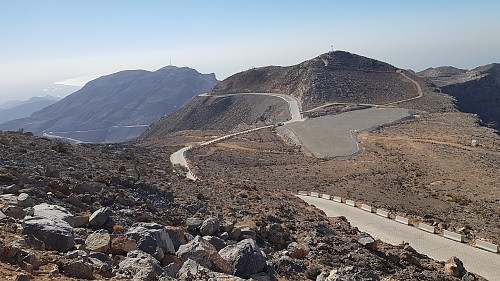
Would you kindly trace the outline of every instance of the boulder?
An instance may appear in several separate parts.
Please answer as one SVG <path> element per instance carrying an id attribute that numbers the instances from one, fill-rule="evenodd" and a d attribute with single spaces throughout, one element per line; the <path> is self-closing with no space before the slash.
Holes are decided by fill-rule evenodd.
<path id="1" fill-rule="evenodd" d="M 61 220 L 67 222 L 70 226 L 74 227 L 74 217 L 68 210 L 63 207 L 56 205 L 51 205 L 44 203 L 42 203 L 42 204 L 34 206 L 34 216 L 37 217 L 49 219 L 54 220 Z"/>
<path id="2" fill-rule="evenodd" d="M 200 233 L 202 236 L 206 236 L 214 234 L 218 229 L 220 224 L 220 221 L 216 218 L 209 218 L 204 221 L 200 227 Z"/>
<path id="3" fill-rule="evenodd" d="M 132 238 L 136 240 L 138 249 L 147 253 L 151 255 L 160 261 L 163 259 L 166 253 L 175 253 L 175 249 L 171 239 L 168 234 L 164 226 L 154 223 L 137 223 L 132 226 L 126 234 L 127 237 Z"/>
<path id="4" fill-rule="evenodd" d="M 164 274 L 168 276 L 168 277 L 175 278 L 177 275 L 181 267 L 181 266 L 176 263 L 172 262 L 163 268 L 164 272 Z"/>
<path id="5" fill-rule="evenodd" d="M 184 236 L 184 231 L 182 228 L 170 226 L 165 226 L 165 228 L 168 234 L 171 239 L 175 249 L 176 252 L 181 244 L 186 244 L 187 242 Z"/>
<path id="6" fill-rule="evenodd" d="M 270 223 L 272 224 L 267 225 L 264 229 L 260 231 L 262 238 L 268 242 L 274 249 L 279 250 L 286 248 L 287 244 L 290 239 L 290 234 L 288 228 L 283 228 L 280 224 L 274 223 Z M 253 233 L 247 234 L 245 232 L 241 232 L 243 236 L 249 236 L 251 237 L 255 235 Z"/>
<path id="7" fill-rule="evenodd" d="M 14 194 L 19 192 L 20 188 L 18 185 L 14 184 L 6 186 L 0 186 L 0 193 L 5 194 Z"/>
<path id="8" fill-rule="evenodd" d="M 177 274 L 177 280 L 221 280 L 242 281 L 246 280 L 232 275 L 227 274 L 218 272 L 214 272 L 203 266 L 191 259 L 188 259 L 179 270 Z"/>
<path id="9" fill-rule="evenodd" d="M 80 279 L 94 279 L 92 267 L 87 263 L 83 261 L 79 260 L 77 261 L 73 261 L 63 265 L 63 273 L 65 276 L 72 277 Z"/>
<path id="10" fill-rule="evenodd" d="M 7 216 L 13 218 L 18 219 L 22 219 L 27 215 L 26 211 L 22 208 L 17 206 L 1 205 L 0 208 L 1 212 Z"/>
<path id="11" fill-rule="evenodd" d="M 18 201 L 17 205 L 20 207 L 31 207 L 35 206 L 35 201 L 26 193 L 22 193 L 18 195 L 17 200 Z"/>
<path id="12" fill-rule="evenodd" d="M 444 271 L 449 274 L 453 276 L 458 278 L 462 278 L 467 272 L 463 265 L 462 261 L 456 257 L 452 256 L 449 260 L 447 260 L 444 267 Z"/>
<path id="13" fill-rule="evenodd" d="M 214 246 L 200 236 L 196 236 L 193 240 L 186 244 L 180 246 L 178 252 L 177 250 L 177 255 L 180 260 L 184 262 L 190 259 L 209 269 L 225 273 L 231 274 L 234 272 L 234 268 L 231 263 L 222 258 L 219 254 Z"/>
<path id="14" fill-rule="evenodd" d="M 219 253 L 221 257 L 231 263 L 235 268 L 235 275 L 239 277 L 246 278 L 253 274 L 261 272 L 265 268 L 266 264 L 266 259 L 263 255 L 260 249 L 257 245 L 253 239 L 245 239 L 234 245 L 230 245 L 222 249 Z"/>
<path id="15" fill-rule="evenodd" d="M 186 220 L 187 230 L 190 231 L 198 230 L 204 221 L 203 219 L 199 218 L 187 218 Z"/>
<path id="16" fill-rule="evenodd" d="M 89 221 L 89 216 L 75 216 L 74 221 L 74 227 L 78 228 L 85 227 L 88 225 Z"/>
<path id="17" fill-rule="evenodd" d="M 98 227 L 102 226 L 106 223 L 109 218 L 113 213 L 111 209 L 106 207 L 107 208 L 101 208 L 93 213 L 92 214 L 89 219 L 89 225 Z"/>
<path id="18" fill-rule="evenodd" d="M 301 243 L 293 242 L 287 246 L 287 250 L 290 256 L 295 259 L 303 259 L 308 255 L 310 251 L 307 245 Z"/>
<path id="19" fill-rule="evenodd" d="M 115 255 L 126 255 L 128 252 L 139 249 L 137 247 L 136 239 L 128 238 L 122 235 L 120 235 L 112 239 L 111 244 L 111 253 Z"/>
<path id="20" fill-rule="evenodd" d="M 221 232 L 225 232 L 230 233 L 233 229 L 235 224 L 229 221 L 224 221 L 220 224 L 219 229 Z"/>
<path id="21" fill-rule="evenodd" d="M 23 229 L 23 234 L 31 235 L 44 243 L 47 250 L 54 250 L 62 252 L 69 250 L 74 246 L 74 233 L 72 225 L 73 223 L 73 217 L 67 210 L 62 207 L 54 205 L 42 204 L 34 207 L 35 211 L 33 217 L 27 217 L 22 221 Z"/>
<path id="22" fill-rule="evenodd" d="M 377 244 L 375 240 L 371 237 L 369 236 L 365 236 L 367 237 L 363 237 L 359 239 L 358 238 L 358 243 L 360 244 L 367 249 L 371 251 L 373 251 L 377 250 Z"/>
<path id="23" fill-rule="evenodd" d="M 227 246 L 227 243 L 223 240 L 220 238 L 213 236 L 204 236 L 202 237 L 215 247 L 217 251 L 219 251 Z"/>
<path id="24" fill-rule="evenodd" d="M 124 260 L 119 263 L 118 267 L 115 271 L 117 279 L 134 280 L 142 280 L 146 281 L 153 280 L 157 280 L 159 276 L 164 272 L 155 258 L 148 254 L 142 251 L 138 250 L 134 250 L 129 252 Z"/>
<path id="25" fill-rule="evenodd" d="M 89 235 L 85 241 L 85 247 L 88 251 L 95 252 L 106 253 L 110 248 L 110 244 L 111 238 L 109 234 L 106 230 L 98 230 L 93 233 Z"/>
<path id="26" fill-rule="evenodd" d="M 294 275 L 305 272 L 307 268 L 303 261 L 298 259 L 294 259 L 288 256 L 283 256 L 278 259 L 273 261 L 274 267 L 279 274 L 282 275 Z"/>

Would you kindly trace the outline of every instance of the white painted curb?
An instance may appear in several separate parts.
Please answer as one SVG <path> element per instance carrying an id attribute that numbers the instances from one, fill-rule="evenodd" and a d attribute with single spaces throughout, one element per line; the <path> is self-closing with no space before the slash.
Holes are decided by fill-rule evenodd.
<path id="1" fill-rule="evenodd" d="M 379 209 L 377 209 L 376 214 L 383 217 L 388 218 L 389 218 L 389 213 L 386 211 Z"/>
<path id="2" fill-rule="evenodd" d="M 342 203 L 342 198 L 338 196 L 334 196 L 333 199 L 333 201 L 337 202 Z"/>
<path id="3" fill-rule="evenodd" d="M 345 204 L 351 206 L 355 206 L 355 202 L 352 200 L 347 200 L 346 199 Z"/>
<path id="4" fill-rule="evenodd" d="M 372 207 L 368 205 L 364 204 L 362 204 L 361 209 L 371 213 L 372 211 Z"/>
<path id="5" fill-rule="evenodd" d="M 321 194 L 321 198 L 328 200 L 331 200 L 331 196 L 327 194 Z"/>
<path id="6" fill-rule="evenodd" d="M 396 216 L 395 221 L 403 224 L 409 225 L 409 220 L 407 218 L 399 216 Z"/>
<path id="7" fill-rule="evenodd" d="M 315 192 L 310 192 L 310 196 L 312 197 L 316 197 L 319 198 L 319 193 Z"/>
<path id="8" fill-rule="evenodd" d="M 444 230 L 443 235 L 443 237 L 460 242 L 464 242 L 464 235 L 463 235 L 453 232 L 446 230 Z"/>
<path id="9" fill-rule="evenodd" d="M 436 232 L 437 234 L 436 228 L 433 226 L 423 223 L 419 223 L 418 228 L 424 231 L 435 234 Z"/>
<path id="10" fill-rule="evenodd" d="M 481 249 L 496 253 L 498 252 L 498 246 L 495 244 L 484 241 L 477 239 L 476 239 L 475 243 L 476 247 L 481 248 Z"/>

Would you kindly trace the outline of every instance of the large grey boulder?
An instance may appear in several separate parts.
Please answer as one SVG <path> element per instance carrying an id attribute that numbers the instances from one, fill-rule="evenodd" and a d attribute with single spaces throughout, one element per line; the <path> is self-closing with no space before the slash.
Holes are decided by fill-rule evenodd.
<path id="1" fill-rule="evenodd" d="M 89 219 L 89 225 L 94 226 L 98 226 L 98 227 L 102 226 L 106 223 L 109 218 L 113 213 L 111 209 L 106 207 L 107 208 L 102 208 L 98 210 L 93 213 L 92 214 Z"/>
<path id="2" fill-rule="evenodd" d="M 190 259 L 195 261 L 202 266 L 207 268 L 211 270 L 217 271 L 229 274 L 233 274 L 234 268 L 230 263 L 222 258 L 217 251 L 215 247 L 206 240 L 200 236 L 196 236 L 193 240 L 186 244 L 180 246 L 177 252 L 177 256 L 180 260 L 184 262 Z"/>
<path id="3" fill-rule="evenodd" d="M 234 245 L 230 245 L 222 249 L 219 253 L 223 259 L 229 261 L 235 268 L 235 275 L 243 278 L 247 278 L 252 274 L 261 272 L 265 268 L 266 264 L 266 258 L 262 254 L 260 249 L 253 239 L 245 239 Z"/>
<path id="4" fill-rule="evenodd" d="M 166 256 L 164 255 L 168 253 L 175 254 L 175 249 L 171 239 L 168 234 L 164 226 L 154 223 L 137 223 L 130 228 L 126 234 L 127 237 L 132 238 L 136 240 L 138 249 L 147 253 L 151 255 L 160 261 Z"/>
<path id="5" fill-rule="evenodd" d="M 142 280 L 140 281 L 158 280 L 158 277 L 164 272 L 155 258 L 148 254 L 139 250 L 135 250 L 128 253 L 126 259 L 119 263 L 118 268 L 115 272 L 117 278 L 125 280 Z"/>
<path id="6" fill-rule="evenodd" d="M 23 234 L 30 234 L 44 243 L 47 250 L 54 250 L 62 252 L 69 250 L 74 246 L 74 233 L 72 225 L 74 218 L 67 210 L 62 207 L 54 205 L 42 204 L 34 207 L 34 216 L 27 217 L 22 221 L 23 229 Z"/>
<path id="7" fill-rule="evenodd" d="M 216 218 L 209 218 L 204 221 L 200 227 L 200 234 L 203 236 L 208 236 L 214 234 L 218 229 L 220 225 L 220 221 Z"/>
<path id="8" fill-rule="evenodd" d="M 88 251 L 95 252 L 105 253 L 110 249 L 111 237 L 109 234 L 106 230 L 98 230 L 93 233 L 89 235 L 85 241 L 85 246 Z"/>
<path id="9" fill-rule="evenodd" d="M 68 210 L 63 207 L 56 205 L 51 205 L 46 203 L 42 203 L 33 207 L 34 209 L 34 217 L 38 217 L 43 218 L 54 220 L 61 220 L 67 222 L 70 226 L 74 227 L 74 217 Z"/>

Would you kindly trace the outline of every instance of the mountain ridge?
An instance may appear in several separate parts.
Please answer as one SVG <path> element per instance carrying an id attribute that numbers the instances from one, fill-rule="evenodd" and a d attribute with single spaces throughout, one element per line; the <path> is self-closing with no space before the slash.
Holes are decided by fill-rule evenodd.
<path id="1" fill-rule="evenodd" d="M 60 136 L 67 139 L 74 139 L 86 142 L 117 142 L 129 140 L 139 135 L 150 124 L 189 101 L 194 96 L 206 92 L 218 82 L 214 74 L 202 74 L 193 69 L 186 67 L 168 66 L 154 72 L 143 70 L 125 70 L 98 78 L 87 83 L 82 89 L 54 104 L 35 113 L 30 117 L 16 120 L 0 124 L 0 129 L 7 130 L 16 130 L 23 127 L 25 131 L 31 131 L 37 135 L 47 134 L 51 132 L 67 132 Z M 116 133 L 117 126 L 128 127 Z M 138 127 L 132 131 L 130 126 L 137 126 L 139 125 L 145 128 Z"/>

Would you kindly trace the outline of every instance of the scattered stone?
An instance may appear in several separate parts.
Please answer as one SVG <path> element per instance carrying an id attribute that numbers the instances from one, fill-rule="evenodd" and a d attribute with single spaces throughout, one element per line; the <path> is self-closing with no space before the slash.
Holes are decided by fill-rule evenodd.
<path id="1" fill-rule="evenodd" d="M 5 194 L 15 194 L 19 192 L 20 188 L 18 185 L 14 184 L 7 186 L 0 186 L 0 193 Z"/>
<path id="2" fill-rule="evenodd" d="M 186 220 L 187 230 L 190 231 L 198 230 L 202 224 L 203 224 L 204 220 L 200 218 L 187 218 Z"/>
<path id="3" fill-rule="evenodd" d="M 227 239 L 235 240 L 237 241 L 241 235 L 241 228 L 243 227 L 234 227 L 229 234 L 229 238 Z"/>
<path id="4" fill-rule="evenodd" d="M 194 260 L 201 265 L 209 269 L 230 274 L 233 274 L 234 268 L 231 263 L 221 257 L 214 246 L 200 236 L 196 236 L 195 239 L 184 245 L 181 245 L 177 253 L 178 258 L 184 262 L 190 259 Z"/>
<path id="5" fill-rule="evenodd" d="M 273 223 L 266 226 L 264 230 L 260 232 L 262 238 L 271 244 L 274 249 L 280 250 L 286 248 L 287 244 L 290 239 L 290 234 L 288 229 L 284 228 L 279 224 Z M 242 236 L 254 236 L 253 233 L 248 234 L 244 231 L 242 231 Z"/>
<path id="6" fill-rule="evenodd" d="M 22 219 L 27 215 L 26 211 L 22 208 L 21 207 L 5 205 L 1 205 L 0 208 L 1 212 L 7 216 L 16 219 Z"/>
<path id="7" fill-rule="evenodd" d="M 65 276 L 84 279 L 94 279 L 92 267 L 87 263 L 83 261 L 74 261 L 63 265 L 63 273 Z"/>
<path id="8" fill-rule="evenodd" d="M 181 244 L 186 244 L 187 242 L 184 236 L 184 231 L 182 228 L 170 226 L 165 226 L 166 230 L 168 234 L 171 239 L 175 249 L 176 252 Z"/>
<path id="9" fill-rule="evenodd" d="M 307 268 L 303 261 L 298 259 L 294 259 L 288 256 L 283 256 L 278 259 L 274 261 L 273 260 L 274 267 L 279 274 L 282 275 L 292 275 L 301 273 L 305 272 Z"/>
<path id="10" fill-rule="evenodd" d="M 224 248 L 219 252 L 222 258 L 228 261 L 234 266 L 235 270 L 235 275 L 239 277 L 246 278 L 255 273 L 259 273 L 265 268 L 266 264 L 266 258 L 262 254 L 261 250 L 257 245 L 254 240 L 250 239 L 245 239 L 234 245 L 230 245 Z"/>
<path id="11" fill-rule="evenodd" d="M 225 232 L 230 233 L 234 227 L 234 223 L 231 222 L 226 220 L 227 221 L 224 221 L 220 224 L 219 229 L 221 232 Z"/>
<path id="12" fill-rule="evenodd" d="M 74 219 L 74 227 L 77 228 L 86 227 L 88 225 L 89 221 L 89 216 L 75 216 Z"/>
<path id="13" fill-rule="evenodd" d="M 179 264 L 172 262 L 163 268 L 164 274 L 168 276 L 168 277 L 175 278 L 177 275 L 181 267 Z"/>
<path id="14" fill-rule="evenodd" d="M 89 219 L 89 225 L 99 227 L 104 225 L 112 214 L 113 213 L 111 209 L 109 208 L 102 208 L 92 213 L 92 214 Z"/>
<path id="15" fill-rule="evenodd" d="M 93 252 L 95 253 L 90 253 L 88 256 L 89 260 L 93 262 L 91 263 L 102 265 L 100 264 L 105 264 L 109 266 L 110 268 L 113 264 L 113 259 L 112 259 L 106 254 L 99 252 Z"/>
<path id="16" fill-rule="evenodd" d="M 183 265 L 180 269 L 177 275 L 177 280 L 224 280 L 239 281 L 243 281 L 246 279 L 242 279 L 235 276 L 217 272 L 214 272 L 203 266 L 199 264 L 195 261 L 189 258 Z"/>
<path id="17" fill-rule="evenodd" d="M 447 260 L 444 267 L 444 271 L 449 274 L 453 276 L 458 278 L 462 278 L 467 272 L 463 265 L 462 261 L 456 257 L 452 256 L 449 260 Z"/>
<path id="18" fill-rule="evenodd" d="M 155 258 L 148 254 L 142 251 L 138 250 L 134 250 L 129 252 L 126 259 L 120 262 L 116 271 L 116 276 L 118 279 L 133 280 L 157 280 L 159 276 L 163 273 L 162 269 Z"/>
<path id="19" fill-rule="evenodd" d="M 111 253 L 115 255 L 125 255 L 129 252 L 138 249 L 136 240 L 131 238 L 128 238 L 122 235 L 120 235 L 116 237 L 111 241 Z"/>
<path id="20" fill-rule="evenodd" d="M 223 240 L 217 237 L 213 236 L 204 236 L 202 237 L 215 247 L 217 251 L 221 251 L 220 250 L 227 246 L 227 243 Z"/>
<path id="21" fill-rule="evenodd" d="M 215 237 L 217 237 L 225 241 L 228 240 L 229 236 L 229 233 L 227 232 L 223 232 L 221 233 L 217 233 L 216 232 Z"/>
<path id="22" fill-rule="evenodd" d="M 137 223 L 132 226 L 126 234 L 127 237 L 132 238 L 136 240 L 138 249 L 147 253 L 151 255 L 160 261 L 164 258 L 165 254 L 170 253 L 175 253 L 175 249 L 173 244 L 167 232 L 165 227 L 159 224 L 153 223 Z"/>
<path id="23" fill-rule="evenodd" d="M 109 234 L 106 230 L 98 230 L 93 233 L 89 235 L 85 241 L 85 246 L 88 251 L 96 252 L 105 253 L 110 249 L 110 244 L 111 238 Z"/>
<path id="24" fill-rule="evenodd" d="M 20 207 L 31 207 L 35 206 L 35 201 L 26 193 L 22 193 L 18 195 L 17 200 L 18 201 L 17 205 Z"/>
<path id="25" fill-rule="evenodd" d="M 369 236 L 365 236 L 367 237 L 363 237 L 359 239 L 358 238 L 358 243 L 360 244 L 367 249 L 371 251 L 373 251 L 377 250 L 377 244 L 375 240 L 371 237 Z"/>
<path id="26" fill-rule="evenodd" d="M 200 234 L 203 236 L 208 236 L 214 234 L 218 229 L 220 225 L 220 221 L 216 218 L 209 218 L 204 221 L 200 227 Z"/>
<path id="27" fill-rule="evenodd" d="M 26 274 L 19 274 L 17 275 L 15 280 L 18 281 L 29 281 L 30 279 L 30 277 Z"/>
<path id="28" fill-rule="evenodd" d="M 0 204 L 2 204 L 14 206 L 18 204 L 17 200 L 17 196 L 10 194 L 1 194 L 0 197 Z"/>
<path id="29" fill-rule="evenodd" d="M 288 245 L 287 250 L 290 256 L 295 259 L 303 259 L 308 255 L 310 251 L 307 245 L 300 243 L 300 244 L 296 242 L 293 242 Z"/>
<path id="30" fill-rule="evenodd" d="M 248 226 L 241 226 L 241 239 L 251 239 L 255 240 L 256 238 L 256 232 Z"/>

